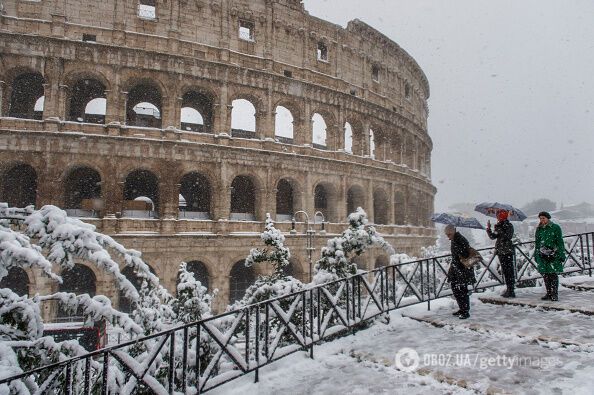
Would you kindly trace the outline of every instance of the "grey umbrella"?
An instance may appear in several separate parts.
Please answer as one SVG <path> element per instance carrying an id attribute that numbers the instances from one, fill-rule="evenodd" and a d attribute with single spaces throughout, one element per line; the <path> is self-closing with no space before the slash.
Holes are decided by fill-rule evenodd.
<path id="1" fill-rule="evenodd" d="M 521 210 L 516 208 L 511 205 L 502 203 L 494 202 L 484 202 L 479 204 L 475 207 L 475 211 L 486 215 L 492 217 L 497 218 L 497 211 L 503 210 L 508 211 L 509 215 L 508 219 L 511 221 L 523 221 L 527 217 Z"/>
<path id="2" fill-rule="evenodd" d="M 449 225 L 453 225 L 457 227 L 471 228 L 478 229 L 485 229 L 476 218 L 467 216 L 454 214 L 444 213 L 436 213 L 432 215 L 431 220 L 434 222 Z"/>

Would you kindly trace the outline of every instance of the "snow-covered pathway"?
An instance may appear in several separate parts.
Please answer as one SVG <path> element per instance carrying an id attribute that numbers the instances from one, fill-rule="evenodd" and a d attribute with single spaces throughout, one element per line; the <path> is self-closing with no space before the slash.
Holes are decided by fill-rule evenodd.
<path id="1" fill-rule="evenodd" d="M 594 318 L 585 314 L 520 306 L 483 303 L 478 299 L 486 297 L 497 299 L 496 294 L 481 293 L 472 297 L 471 319 L 460 320 L 450 314 L 456 308 L 453 300 L 446 299 L 432 302 L 432 311 L 428 312 L 425 305 L 414 306 L 391 313 L 389 324 L 378 323 L 369 329 L 315 348 L 315 360 L 310 360 L 304 352 L 296 354 L 260 370 L 260 383 L 253 384 L 253 375 L 247 376 L 212 391 L 218 394 L 247 393 L 269 394 L 276 393 L 318 393 L 323 394 L 370 393 L 508 393 L 535 394 L 550 393 L 593 394 L 594 388 Z M 594 305 L 594 292 L 573 290 L 560 287 L 560 306 L 590 307 Z M 538 302 L 543 289 L 518 289 L 519 300 Z M 401 350 L 400 357 L 400 370 L 396 367 L 395 356 Z M 414 370 L 409 366 L 416 361 L 418 365 Z"/>

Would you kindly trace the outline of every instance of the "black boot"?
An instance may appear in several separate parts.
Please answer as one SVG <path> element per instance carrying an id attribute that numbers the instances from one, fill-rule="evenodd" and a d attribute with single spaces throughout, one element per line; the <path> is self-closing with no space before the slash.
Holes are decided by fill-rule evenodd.
<path id="1" fill-rule="evenodd" d="M 459 310 L 451 314 L 454 316 L 458 316 L 462 314 L 462 312 L 463 311 Z"/>
<path id="2" fill-rule="evenodd" d="M 552 301 L 558 301 L 558 289 L 559 281 L 558 276 L 556 273 L 552 274 L 551 273 L 550 286 L 550 293 L 549 293 L 551 302 Z"/>
<path id="3" fill-rule="evenodd" d="M 469 312 L 463 312 L 457 317 L 462 320 L 467 319 L 471 316 L 470 315 Z"/>
<path id="4" fill-rule="evenodd" d="M 543 274 L 543 281 L 546 289 L 546 293 L 542 298 L 541 296 L 541 300 L 551 300 L 551 294 L 550 289 L 551 287 L 549 275 L 550 274 L 547 273 Z"/>

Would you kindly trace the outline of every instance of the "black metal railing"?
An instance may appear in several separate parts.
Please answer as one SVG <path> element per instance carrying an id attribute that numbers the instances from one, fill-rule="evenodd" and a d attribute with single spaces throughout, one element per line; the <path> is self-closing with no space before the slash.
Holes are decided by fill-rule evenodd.
<path id="1" fill-rule="evenodd" d="M 257 382 L 260 368 L 297 351 L 304 350 L 313 358 L 314 344 L 354 330 L 373 318 L 390 311 L 415 304 L 426 303 L 429 310 L 431 301 L 452 295 L 447 280 L 447 270 L 451 261 L 450 254 L 413 261 L 393 264 L 321 285 L 308 287 L 298 292 L 168 330 L 164 332 L 137 339 L 0 380 L 0 386 L 33 381 L 42 392 L 72 394 L 117 393 L 122 388 L 143 393 L 205 392 L 253 371 Z M 594 232 L 565 236 L 567 258 L 564 263 L 564 274 L 580 273 L 591 275 L 594 240 Z M 480 250 L 485 259 L 476 269 L 475 292 L 503 284 L 499 261 L 492 247 Z M 540 277 L 532 254 L 533 242 L 515 244 L 518 283 L 535 280 Z"/>

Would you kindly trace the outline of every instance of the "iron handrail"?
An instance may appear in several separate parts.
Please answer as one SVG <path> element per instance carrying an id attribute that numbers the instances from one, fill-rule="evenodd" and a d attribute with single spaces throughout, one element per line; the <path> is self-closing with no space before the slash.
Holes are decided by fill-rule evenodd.
<path id="1" fill-rule="evenodd" d="M 366 271 L 341 279 L 318 285 L 307 284 L 304 289 L 291 294 L 264 301 L 195 322 L 174 327 L 162 332 L 129 341 L 0 379 L 0 386 L 31 377 L 40 379 L 45 388 L 51 388 L 57 393 L 90 393 L 92 386 L 100 386 L 102 391 L 107 390 L 107 379 L 115 362 L 128 380 L 136 380 L 135 385 L 147 388 L 155 392 L 185 390 L 188 386 L 196 387 L 198 393 L 209 390 L 253 371 L 257 381 L 260 368 L 297 351 L 307 350 L 313 358 L 313 346 L 340 333 L 352 331 L 365 322 L 387 312 L 415 304 L 426 303 L 429 310 L 431 301 L 452 295 L 447 280 L 447 270 L 452 256 L 447 254 L 408 262 L 401 262 Z M 591 272 L 594 241 L 594 232 L 565 236 L 567 257 L 564 263 L 564 274 Z M 476 291 L 503 284 L 498 260 L 493 247 L 478 249 L 492 253 L 489 259 L 476 269 L 477 281 L 472 288 Z M 532 254 L 522 249 L 534 241 L 515 243 L 519 283 L 539 278 Z M 152 346 L 152 354 L 142 372 L 126 356 L 131 348 L 157 341 Z M 147 372 L 160 363 L 167 382 L 159 383 L 146 379 Z M 75 387 L 73 375 L 84 371 L 83 387 Z M 169 350 L 160 362 L 155 362 L 160 350 Z M 190 354 L 192 346 L 196 348 L 192 361 Z M 91 362 L 103 361 L 101 368 Z M 183 347 L 176 349 L 175 345 L 180 340 Z M 203 336 L 207 341 L 202 349 Z"/>

